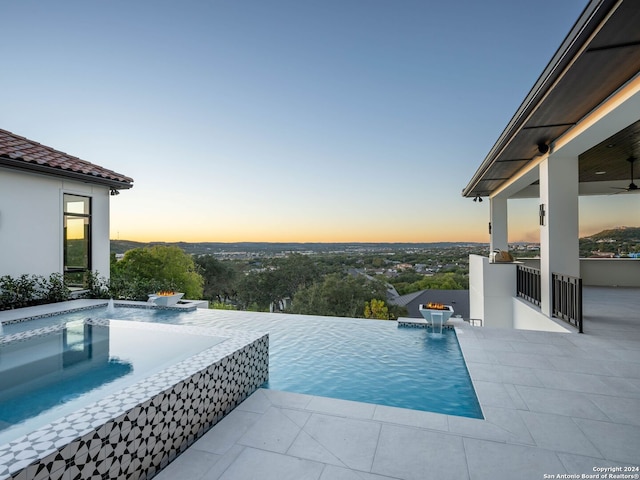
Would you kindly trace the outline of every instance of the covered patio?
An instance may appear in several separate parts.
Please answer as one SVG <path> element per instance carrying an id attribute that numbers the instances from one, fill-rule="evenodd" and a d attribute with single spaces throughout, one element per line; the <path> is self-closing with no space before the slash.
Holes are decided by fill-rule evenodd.
<path id="1" fill-rule="evenodd" d="M 465 197 L 477 199 L 488 196 L 490 203 L 489 227 L 491 250 L 508 250 L 508 200 L 522 198 L 538 199 L 540 257 L 539 266 L 491 264 L 487 258 L 470 258 L 470 298 L 471 318 L 481 319 L 484 325 L 538 330 L 581 331 L 583 314 L 588 315 L 582 300 L 582 285 L 640 287 L 640 261 L 632 259 L 606 263 L 586 262 L 579 257 L 579 215 L 578 200 L 580 196 L 620 194 L 637 197 L 638 209 L 629 220 L 633 226 L 640 218 L 640 191 L 631 169 L 640 170 L 640 31 L 637 27 L 640 17 L 636 2 L 628 1 L 591 1 L 462 193 Z"/>

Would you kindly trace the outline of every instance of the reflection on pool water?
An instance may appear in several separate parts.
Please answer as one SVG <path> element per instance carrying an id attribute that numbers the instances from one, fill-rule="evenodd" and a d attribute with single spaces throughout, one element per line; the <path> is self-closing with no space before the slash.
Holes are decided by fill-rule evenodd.
<path id="1" fill-rule="evenodd" d="M 25 322 L 5 327 L 0 346 L 0 445 L 122 389 L 221 342 L 225 338 L 154 330 L 151 326 L 120 320 L 73 320 L 61 322 L 59 318 L 50 317 L 48 326 L 42 326 L 42 322 Z"/>
<path id="2" fill-rule="evenodd" d="M 212 310 L 198 310 L 194 312 L 181 312 L 118 307 L 110 317 L 138 321 L 215 327 L 269 332 L 270 338 L 269 382 L 264 387 L 280 390 L 476 418 L 483 418 L 454 330 L 445 330 L 441 335 L 425 329 L 398 328 L 395 322 L 373 320 Z M 45 325 L 66 318 L 78 319 L 87 316 L 87 312 L 76 312 L 62 317 L 37 320 Z M 91 317 L 104 316 L 106 309 L 91 311 Z M 5 330 L 21 328 L 18 325 L 5 325 Z"/>

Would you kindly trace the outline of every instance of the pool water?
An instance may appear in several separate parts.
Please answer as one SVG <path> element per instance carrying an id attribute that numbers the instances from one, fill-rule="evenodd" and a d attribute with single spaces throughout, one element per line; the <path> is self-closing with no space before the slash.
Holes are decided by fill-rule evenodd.
<path id="1" fill-rule="evenodd" d="M 65 321 L 62 325 L 57 317 L 48 319 L 60 327 L 24 329 L 33 322 L 28 321 L 4 329 L 5 336 L 0 344 L 0 445 L 103 398 L 219 343 L 226 339 L 220 337 L 194 335 L 176 331 L 162 331 L 151 325 L 118 320 L 93 323 L 80 320 Z"/>
<path id="2" fill-rule="evenodd" d="M 110 318 L 150 322 L 190 325 L 269 332 L 270 355 L 269 364 L 269 381 L 263 387 L 279 390 L 475 418 L 483 418 L 481 410 L 454 331 L 445 329 L 442 334 L 416 328 L 398 328 L 396 322 L 375 320 L 215 310 L 198 310 L 194 312 L 182 312 L 129 308 L 117 308 Z M 87 312 L 75 312 L 62 316 L 37 320 L 45 324 L 70 318 L 76 319 L 88 316 Z M 105 316 L 106 309 L 91 311 L 91 317 Z M 4 330 L 15 328 L 21 328 L 15 325 L 7 325 Z"/>

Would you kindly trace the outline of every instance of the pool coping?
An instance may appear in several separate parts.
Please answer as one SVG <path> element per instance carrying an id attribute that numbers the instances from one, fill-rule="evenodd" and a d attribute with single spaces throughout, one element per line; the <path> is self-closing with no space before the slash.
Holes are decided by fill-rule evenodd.
<path id="1" fill-rule="evenodd" d="M 40 305 L 16 309 L 0 311 L 0 324 L 7 325 L 69 313 L 100 308 L 108 305 L 109 301 L 104 299 L 79 299 L 51 304 Z M 113 302 L 115 308 L 121 307 L 147 309 L 148 310 L 163 310 L 187 312 L 191 312 L 197 310 L 202 302 L 196 301 L 186 300 L 181 304 L 166 307 L 139 301 L 118 300 Z"/>

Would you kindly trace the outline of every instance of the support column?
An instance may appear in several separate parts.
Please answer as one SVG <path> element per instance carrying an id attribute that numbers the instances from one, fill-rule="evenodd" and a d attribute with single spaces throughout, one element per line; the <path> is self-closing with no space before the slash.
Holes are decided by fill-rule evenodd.
<path id="1" fill-rule="evenodd" d="M 490 220 L 491 224 L 490 247 L 490 253 L 497 249 L 507 251 L 508 249 L 508 219 L 507 198 L 500 198 L 494 197 L 490 199 Z"/>
<path id="2" fill-rule="evenodd" d="M 578 157 L 549 157 L 540 163 L 540 213 L 541 223 L 540 228 L 541 306 L 542 314 L 552 317 L 552 273 L 559 273 L 576 277 L 580 276 L 578 232 L 578 185 L 579 181 L 578 170 Z"/>

